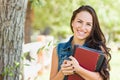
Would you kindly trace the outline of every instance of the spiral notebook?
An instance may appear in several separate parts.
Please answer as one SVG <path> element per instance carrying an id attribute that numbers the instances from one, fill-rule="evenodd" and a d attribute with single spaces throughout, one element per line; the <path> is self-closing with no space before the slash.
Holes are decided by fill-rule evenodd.
<path id="1" fill-rule="evenodd" d="M 79 45 L 75 45 L 74 50 L 74 54 L 73 55 L 77 60 L 82 67 L 88 70 L 93 71 L 100 71 L 102 65 L 105 58 L 102 51 L 101 51 L 94 49 L 86 47 L 81 46 Z M 68 80 L 84 80 L 80 75 L 74 74 L 73 75 L 69 75 L 68 78 Z"/>

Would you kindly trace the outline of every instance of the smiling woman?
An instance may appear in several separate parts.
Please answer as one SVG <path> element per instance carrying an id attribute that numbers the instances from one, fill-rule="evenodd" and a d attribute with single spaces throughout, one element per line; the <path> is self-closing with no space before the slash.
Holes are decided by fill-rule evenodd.
<path id="1" fill-rule="evenodd" d="M 106 47 L 106 40 L 104 36 L 102 31 L 101 31 L 98 19 L 95 11 L 91 6 L 87 5 L 83 5 L 74 11 L 72 16 L 70 24 L 72 32 L 73 32 L 73 36 L 66 42 L 59 43 L 54 49 L 53 51 L 52 58 L 52 63 L 50 76 L 50 80 L 68 80 L 68 76 L 74 74 L 76 74 L 83 78 L 78 79 L 80 80 L 84 80 L 82 79 L 89 80 L 109 80 L 109 61 L 111 58 L 111 57 L 109 53 L 109 48 Z M 79 65 L 78 61 L 76 59 L 73 55 L 74 45 L 77 45 L 75 44 L 80 45 L 84 47 L 87 47 L 102 51 L 104 52 L 105 59 L 100 71 L 90 71 L 84 68 L 83 66 Z"/>
<path id="2" fill-rule="evenodd" d="M 89 35 L 92 29 L 92 17 L 90 13 L 86 11 L 81 11 L 83 12 L 78 13 L 76 16 L 75 20 L 73 20 L 72 25 L 73 31 L 75 36 L 73 37 L 78 37 L 75 39 L 83 40 L 83 44 L 85 40 Z"/>

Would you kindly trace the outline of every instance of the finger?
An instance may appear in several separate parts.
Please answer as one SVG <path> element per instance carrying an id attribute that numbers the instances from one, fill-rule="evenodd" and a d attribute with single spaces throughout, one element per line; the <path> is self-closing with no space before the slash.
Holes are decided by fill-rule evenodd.
<path id="1" fill-rule="evenodd" d="M 68 64 L 62 64 L 61 67 L 64 68 L 71 67 L 73 65 L 70 63 L 66 63 Z"/>
<path id="2" fill-rule="evenodd" d="M 67 60 L 65 60 L 64 59 L 63 64 L 67 64 Z"/>
<path id="3" fill-rule="evenodd" d="M 73 70 L 75 68 L 72 66 L 68 66 L 70 67 L 61 67 L 61 69 L 66 71 Z"/>
<path id="4" fill-rule="evenodd" d="M 76 59 L 72 56 L 68 57 L 72 60 L 74 60 Z"/>
<path id="5" fill-rule="evenodd" d="M 78 64 L 78 62 L 75 57 L 71 56 L 69 57 L 73 62 L 77 62 Z"/>
<path id="6" fill-rule="evenodd" d="M 67 64 L 71 61 L 69 60 L 65 60 L 64 59 L 63 64 Z"/>
<path id="7" fill-rule="evenodd" d="M 65 66 L 71 66 L 72 62 L 73 61 L 65 60 L 63 62 L 64 67 Z"/>
<path id="8" fill-rule="evenodd" d="M 77 59 L 72 56 L 68 57 L 72 60 L 72 65 L 73 63 L 74 67 L 80 63 L 76 60 Z"/>
<path id="9" fill-rule="evenodd" d="M 65 70 L 61 72 L 65 75 L 70 75 L 74 74 L 74 71 L 73 70 L 65 71 Z"/>

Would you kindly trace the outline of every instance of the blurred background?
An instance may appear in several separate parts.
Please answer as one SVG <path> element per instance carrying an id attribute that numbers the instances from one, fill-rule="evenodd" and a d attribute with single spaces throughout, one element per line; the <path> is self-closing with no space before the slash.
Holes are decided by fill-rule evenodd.
<path id="1" fill-rule="evenodd" d="M 52 50 L 55 45 L 60 41 L 67 39 L 72 33 L 70 27 L 70 19 L 73 11 L 79 7 L 80 6 L 85 4 L 90 5 L 95 9 L 98 16 L 99 21 L 101 26 L 101 28 L 103 31 L 107 40 L 107 46 L 111 48 L 111 52 L 112 58 L 110 62 L 111 68 L 110 77 L 112 78 L 109 80 L 119 80 L 120 78 L 120 76 L 118 75 L 120 72 L 120 68 L 119 70 L 120 65 L 119 61 L 120 53 L 120 23 L 119 19 L 120 15 L 120 7 L 119 9 L 120 0 L 115 0 L 117 1 L 111 0 L 29 0 L 27 8 L 27 12 L 26 16 L 24 38 L 23 52 L 24 64 L 23 70 L 24 74 L 23 73 L 24 79 L 25 80 L 49 80 L 50 68 L 51 64 L 51 60 Z"/>

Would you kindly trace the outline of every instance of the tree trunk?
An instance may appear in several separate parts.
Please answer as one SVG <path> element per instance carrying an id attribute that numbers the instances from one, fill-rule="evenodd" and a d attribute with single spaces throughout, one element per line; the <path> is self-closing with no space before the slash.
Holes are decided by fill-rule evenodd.
<path id="1" fill-rule="evenodd" d="M 25 24 L 25 30 L 24 43 L 30 43 L 31 41 L 31 30 L 33 19 L 34 16 L 32 15 L 34 15 L 33 10 L 31 7 L 31 3 L 32 2 L 28 1 L 27 10 Z"/>
<path id="2" fill-rule="evenodd" d="M 19 80 L 20 78 L 20 68 L 21 56 L 23 40 L 24 25 L 26 9 L 27 5 L 27 0 L 0 0 L 0 75 L 2 79 L 3 80 Z"/>

